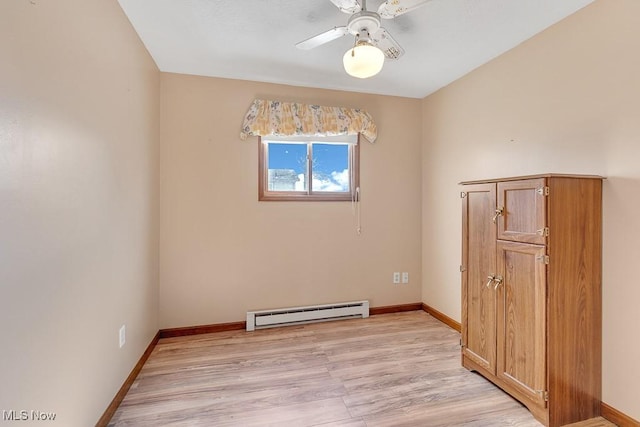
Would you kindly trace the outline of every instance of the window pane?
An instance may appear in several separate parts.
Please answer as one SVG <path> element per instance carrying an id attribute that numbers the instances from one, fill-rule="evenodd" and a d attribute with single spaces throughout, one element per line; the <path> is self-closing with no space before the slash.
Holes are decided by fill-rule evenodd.
<path id="1" fill-rule="evenodd" d="M 313 177 L 313 192 L 350 192 L 350 187 L 349 182 L 350 178 L 349 167 L 349 146 L 346 144 L 325 144 L 313 143 L 312 147 L 313 165 L 312 163 Z"/>
<path id="2" fill-rule="evenodd" d="M 305 181 L 305 176 L 307 173 L 307 144 L 268 143 L 268 191 L 306 191 Z"/>

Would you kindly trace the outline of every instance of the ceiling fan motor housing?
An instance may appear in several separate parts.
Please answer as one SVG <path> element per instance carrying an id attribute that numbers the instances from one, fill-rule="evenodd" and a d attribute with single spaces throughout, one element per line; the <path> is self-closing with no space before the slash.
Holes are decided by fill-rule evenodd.
<path id="1" fill-rule="evenodd" d="M 347 26 L 349 33 L 355 36 L 360 34 L 363 30 L 367 32 L 371 35 L 377 32 L 381 26 L 381 22 L 380 17 L 377 13 L 373 12 L 366 11 L 362 11 L 351 16 L 348 22 Z"/>

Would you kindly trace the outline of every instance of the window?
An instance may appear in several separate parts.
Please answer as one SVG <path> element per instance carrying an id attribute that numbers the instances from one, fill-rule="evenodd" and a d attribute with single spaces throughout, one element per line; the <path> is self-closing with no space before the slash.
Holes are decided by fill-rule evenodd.
<path id="1" fill-rule="evenodd" d="M 325 201 L 351 201 L 359 182 L 359 148 L 357 136 L 341 136 L 339 137 L 262 137 L 259 143 L 259 200 L 264 201 L 310 200 Z"/>

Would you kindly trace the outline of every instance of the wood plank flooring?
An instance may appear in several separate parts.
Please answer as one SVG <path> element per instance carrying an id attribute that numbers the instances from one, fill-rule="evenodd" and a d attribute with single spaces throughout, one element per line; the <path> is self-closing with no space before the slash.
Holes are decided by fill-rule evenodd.
<path id="1" fill-rule="evenodd" d="M 161 339 L 111 421 L 110 426 L 280 426 L 364 427 L 393 426 L 506 426 L 531 427 L 540 425 L 523 406 L 480 376 L 463 369 L 460 364 L 459 334 L 424 312 L 415 311 L 374 316 L 367 318 L 269 329 L 252 332 L 234 331 L 184 337 Z M 614 425 L 597 418 L 581 427 L 601 427 Z"/>

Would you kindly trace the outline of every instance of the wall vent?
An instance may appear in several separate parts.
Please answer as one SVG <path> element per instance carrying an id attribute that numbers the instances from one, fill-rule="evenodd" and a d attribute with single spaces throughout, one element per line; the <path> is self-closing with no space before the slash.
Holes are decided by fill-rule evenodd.
<path id="1" fill-rule="evenodd" d="M 281 326 L 292 325 L 360 317 L 365 318 L 369 317 L 369 301 L 359 301 L 301 307 L 286 308 L 269 310 L 253 311 L 247 312 L 246 331 L 252 331 L 259 329 Z"/>

